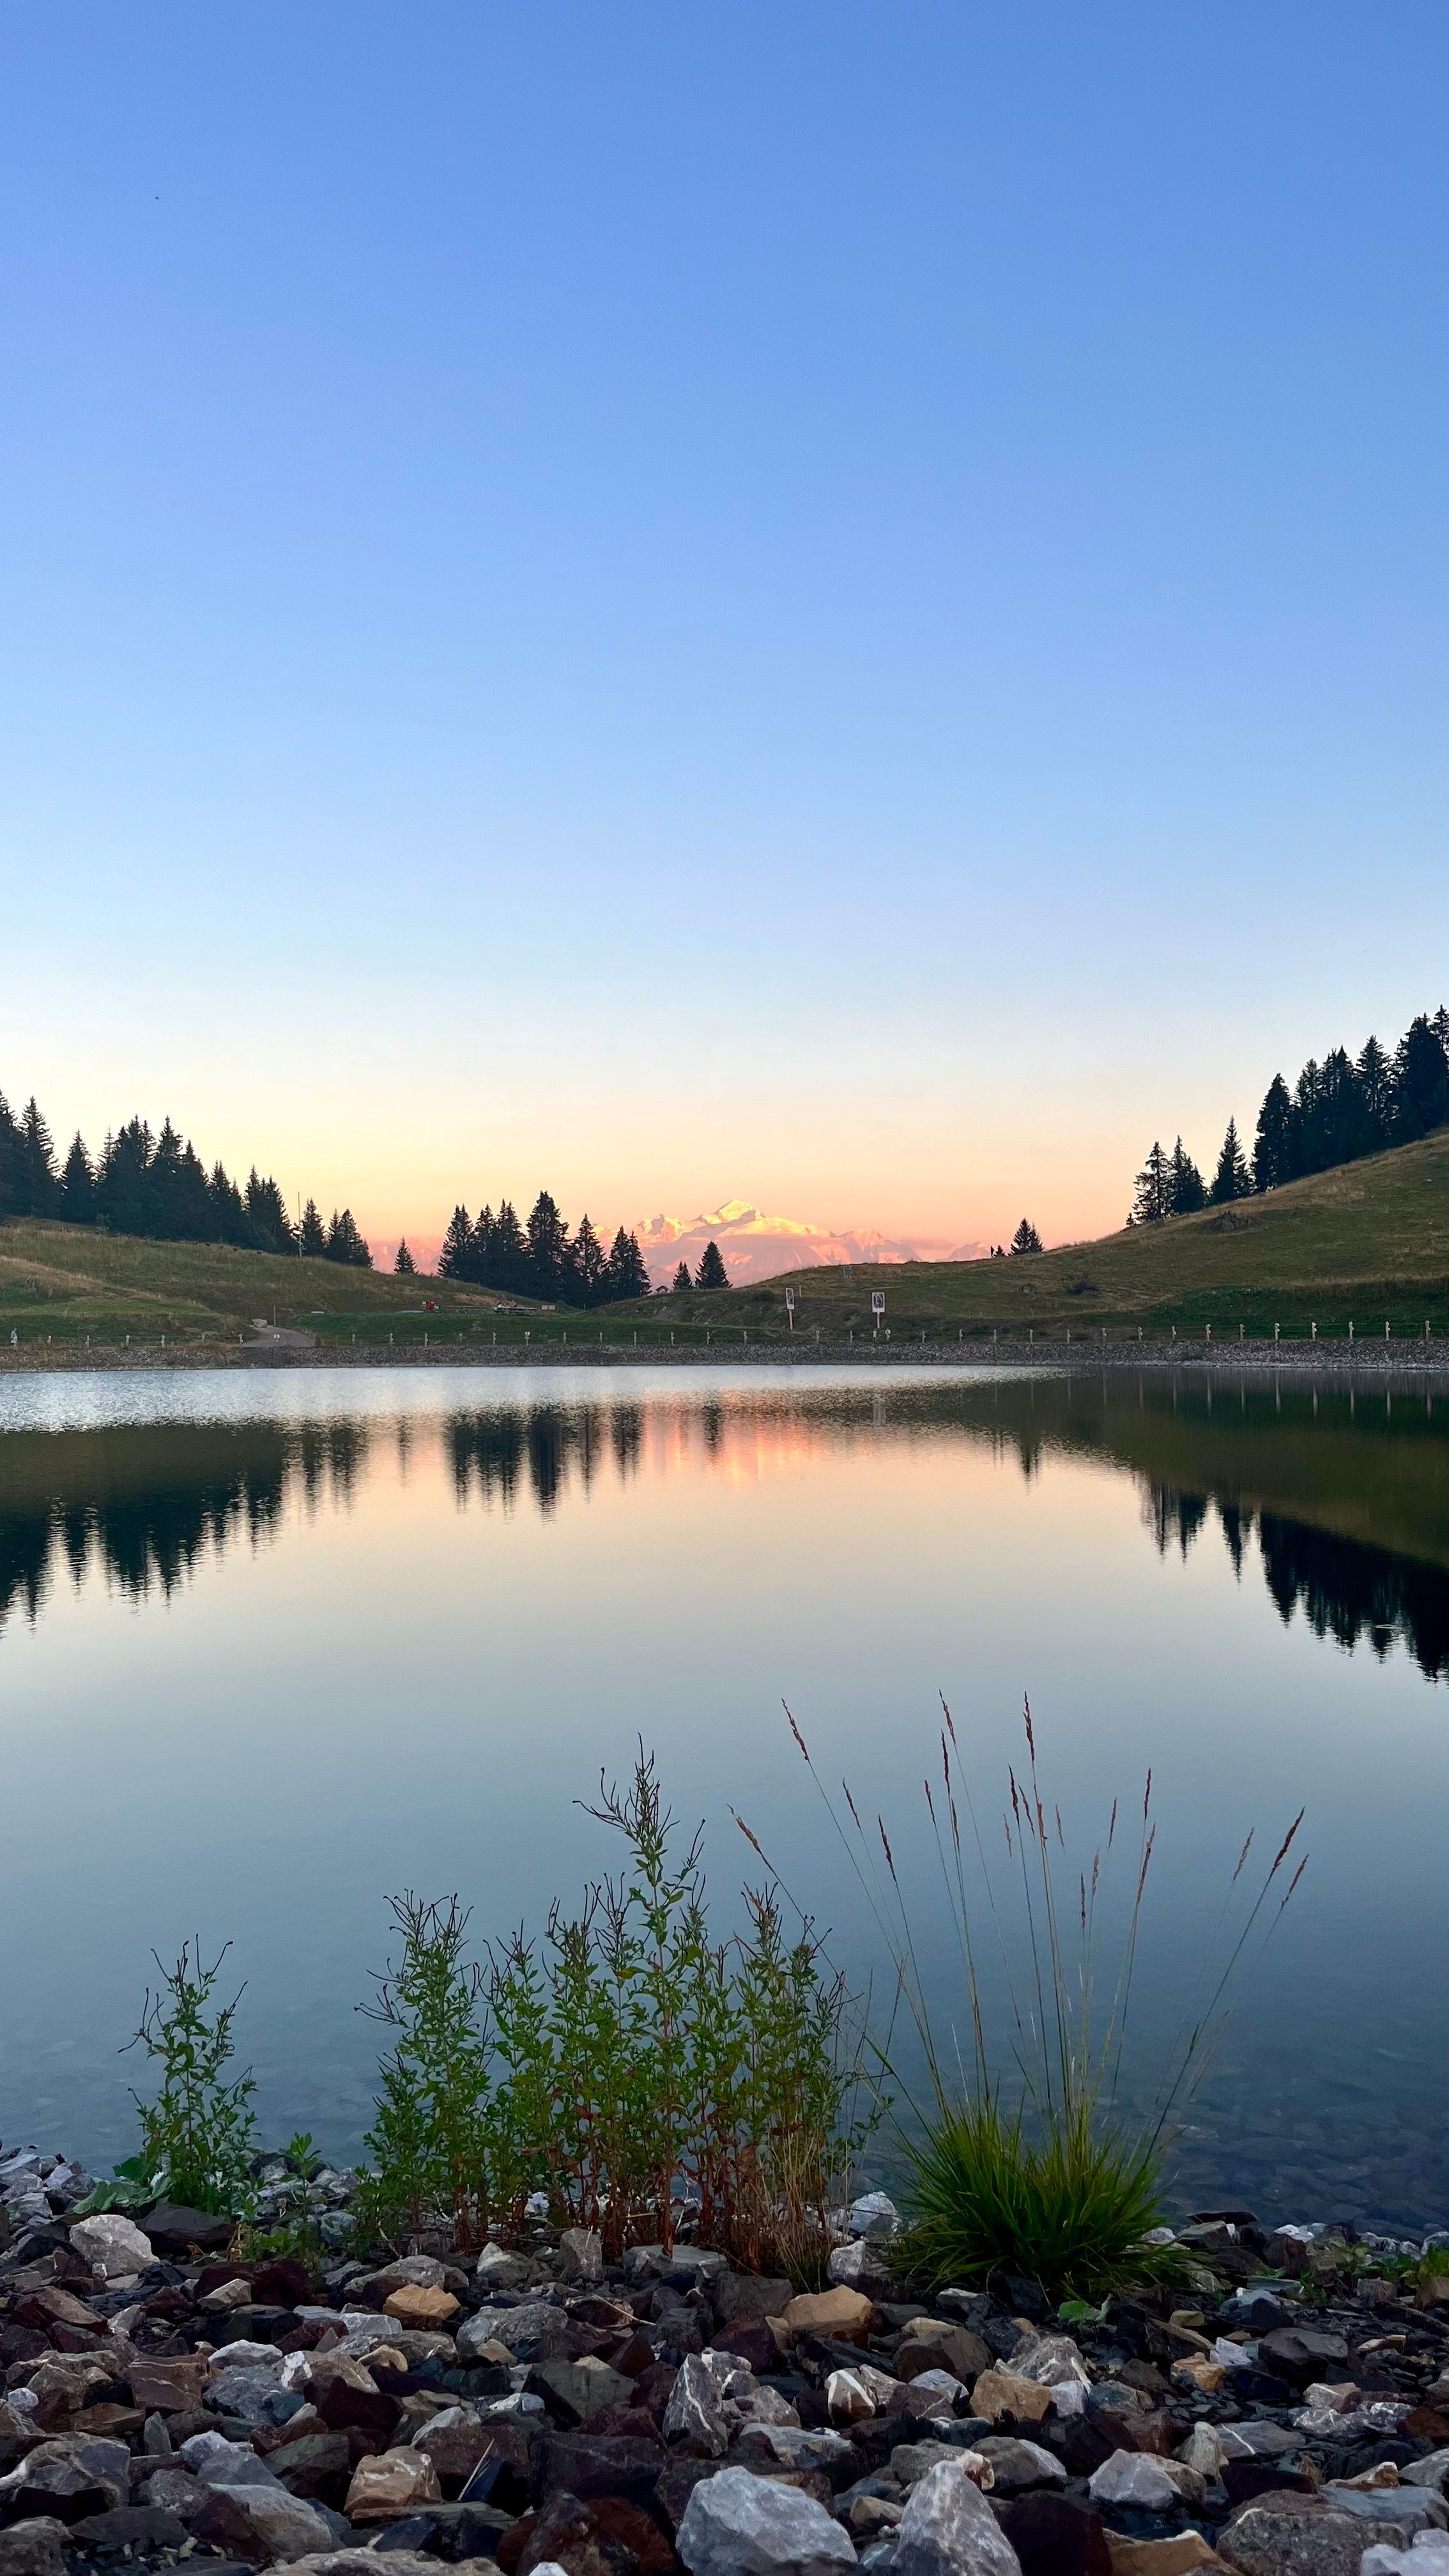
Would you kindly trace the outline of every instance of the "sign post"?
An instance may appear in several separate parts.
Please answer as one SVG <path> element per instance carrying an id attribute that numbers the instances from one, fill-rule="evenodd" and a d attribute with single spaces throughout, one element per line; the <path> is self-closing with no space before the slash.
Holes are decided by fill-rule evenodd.
<path id="1" fill-rule="evenodd" d="M 874 1290 L 871 1300 L 874 1323 L 874 1333 L 878 1338 L 881 1328 L 881 1320 L 885 1307 L 885 1296 L 883 1291 Z"/>
<path id="2" fill-rule="evenodd" d="M 793 1333 L 796 1296 L 795 1289 L 791 1286 L 786 1286 L 784 1293 L 789 1330 Z"/>

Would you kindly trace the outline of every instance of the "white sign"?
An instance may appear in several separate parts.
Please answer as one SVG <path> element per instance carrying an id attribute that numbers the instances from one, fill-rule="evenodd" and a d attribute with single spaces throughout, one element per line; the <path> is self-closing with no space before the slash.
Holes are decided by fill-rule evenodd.
<path id="1" fill-rule="evenodd" d="M 784 1293 L 787 1310 L 793 1311 L 796 1301 L 796 1293 L 793 1287 L 787 1286 Z"/>
<path id="2" fill-rule="evenodd" d="M 884 1292 L 877 1290 L 872 1292 L 872 1312 L 878 1316 L 884 1312 L 885 1306 L 885 1297 Z"/>

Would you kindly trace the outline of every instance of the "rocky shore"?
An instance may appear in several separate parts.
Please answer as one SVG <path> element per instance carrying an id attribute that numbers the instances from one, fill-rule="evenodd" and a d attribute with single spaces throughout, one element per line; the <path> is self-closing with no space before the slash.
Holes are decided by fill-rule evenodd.
<path id="1" fill-rule="evenodd" d="M 0 1375 L 223 1370 L 537 1370 L 805 1368 L 948 1371 L 964 1367 L 1086 1375 L 1185 1370 L 1262 1379 L 1277 1375 L 1343 1382 L 1449 1378 L 1449 1339 L 1272 1340 L 1125 1338 L 1102 1341 L 1087 1334 L 1027 1341 L 883 1339 L 817 1343 L 807 1336 L 766 1340 L 752 1332 L 748 1341 L 721 1338 L 707 1344 L 630 1346 L 561 1339 L 552 1331 L 527 1344 L 354 1345 L 262 1342 L 90 1347 L 34 1342 L 0 1350 Z"/>
<path id="2" fill-rule="evenodd" d="M 1449 2273 L 1408 2269 L 1427 2250 L 1333 2226 L 1263 2226 L 1245 2210 L 1207 2213 L 1180 2228 L 1174 2284 L 1055 2313 L 1028 2280 L 911 2299 L 890 2265 L 896 2213 L 879 2193 L 843 2213 L 828 2286 L 815 2293 L 738 2272 L 687 2238 L 605 2263 L 598 2238 L 531 2215 L 514 2243 L 402 2253 L 357 2241 L 349 2173 L 260 2161 L 259 2224 L 305 2226 L 314 2257 L 235 2258 L 233 2223 L 172 2206 L 80 2217 L 89 2177 L 55 2156 L 0 2150 L 0 2576 L 102 2576 L 188 2564 L 211 2576 L 275 2567 L 320 2576 L 439 2576 L 444 2561 L 480 2576 L 789 2576 L 857 2566 L 901 2576 L 1188 2576 L 1197 2567 L 1265 2576 L 1449 2576 Z"/>

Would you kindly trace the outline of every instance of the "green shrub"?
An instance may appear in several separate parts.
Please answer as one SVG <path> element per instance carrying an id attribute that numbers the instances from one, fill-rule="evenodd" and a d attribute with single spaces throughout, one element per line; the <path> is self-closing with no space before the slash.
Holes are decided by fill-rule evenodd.
<path id="1" fill-rule="evenodd" d="M 254 2120 L 250 2105 L 255 2086 L 249 2072 L 228 2082 L 223 2079 L 234 2054 L 232 2027 L 240 1992 L 225 2006 L 209 2009 L 228 1944 L 208 1967 L 203 1962 L 199 1943 L 187 1942 L 170 1970 L 155 1959 L 161 1982 L 154 1998 L 148 1988 L 135 2041 L 161 2068 L 161 2090 L 150 2104 L 137 2099 L 142 2131 L 141 2155 L 117 2174 L 132 2185 L 132 2206 L 164 2196 L 210 2214 L 245 2215 L 253 2203 L 251 2160 L 255 2150 Z"/>
<path id="2" fill-rule="evenodd" d="M 1029 2277 L 1056 2297 L 1101 2293 L 1151 2268 L 1154 2257 L 1144 2251 L 1143 2238 L 1162 2222 L 1162 2157 L 1150 2141 L 1131 2141 L 1105 2130 L 1085 2103 L 1044 2123 L 1039 2136 L 1026 2125 L 1021 2110 L 1008 2117 L 996 2097 L 944 2106 L 907 2145 L 911 2226 L 900 2250 L 910 2272 L 930 2287 L 987 2280 L 997 2271 Z"/>
<path id="3" fill-rule="evenodd" d="M 520 1932 L 488 1951 L 486 1968 L 465 1958 L 467 1917 L 457 1905 L 394 1900 L 404 1953 L 370 2010 L 397 2030 L 367 2142 L 375 2163 L 364 2187 L 363 2218 L 390 2238 L 447 2226 L 462 2244 L 521 2223 L 528 2195 L 542 2189 L 558 2224 L 597 2229 L 611 2258 L 641 2238 L 673 2246 L 683 2188 L 698 2195 L 698 2238 L 748 2265 L 781 2264 L 797 2279 L 818 2279 L 830 2246 L 828 2218 L 869 2121 L 854 2115 L 855 2059 L 848 2037 L 849 1999 L 841 1979 L 825 1975 L 809 1921 L 790 1936 L 776 1888 L 744 1891 L 748 1930 L 722 1942 L 711 1937 L 698 1832 L 682 1850 L 652 1762 L 642 1748 L 627 1792 L 604 1787 L 591 1813 L 627 1846 L 626 1871 L 588 1886 L 578 1914 L 552 1909 L 541 1945 Z"/>

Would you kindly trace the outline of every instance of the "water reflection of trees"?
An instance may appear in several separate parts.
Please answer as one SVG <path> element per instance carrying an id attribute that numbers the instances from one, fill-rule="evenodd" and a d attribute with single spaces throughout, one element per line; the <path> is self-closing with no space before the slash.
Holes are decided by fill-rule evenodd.
<path id="1" fill-rule="evenodd" d="M 366 1427 L 347 1421 L 322 1425 L 218 1427 L 175 1426 L 104 1434 L 13 1435 L 6 1441 L 0 1508 L 0 1627 L 17 1607 L 33 1621 L 62 1567 L 78 1586 L 92 1569 L 131 1599 L 173 1594 L 204 1554 L 242 1536 L 256 1544 L 278 1525 L 291 1490 L 313 1507 L 327 1495 L 344 1500 L 355 1486 L 367 1446 Z"/>
<path id="2" fill-rule="evenodd" d="M 1280 1515 L 1219 1503 L 1216 1514 L 1236 1572 L 1240 1573 L 1255 1530 L 1266 1586 L 1286 1626 L 1300 1610 L 1315 1635 L 1351 1650 L 1365 1642 L 1381 1660 L 1395 1641 L 1404 1644 L 1428 1679 L 1449 1679 L 1449 1580 L 1437 1569 Z M 1211 1509 L 1208 1497 L 1153 1485 L 1143 1515 L 1161 1554 L 1177 1548 L 1185 1560 Z"/>
<path id="3" fill-rule="evenodd" d="M 550 1513 L 575 1477 L 586 1497 L 607 1457 L 622 1482 L 636 1471 L 643 1452 L 643 1415 L 640 1407 L 630 1404 L 610 1406 L 534 1406 L 524 1410 L 492 1410 L 452 1416 L 446 1426 L 446 1446 L 458 1501 L 465 1502 L 476 1493 L 482 1501 L 512 1507 L 526 1482 L 531 1499 L 542 1514 Z"/>

